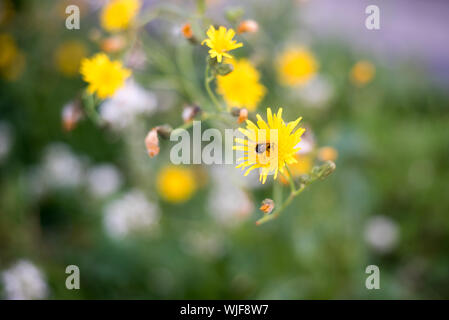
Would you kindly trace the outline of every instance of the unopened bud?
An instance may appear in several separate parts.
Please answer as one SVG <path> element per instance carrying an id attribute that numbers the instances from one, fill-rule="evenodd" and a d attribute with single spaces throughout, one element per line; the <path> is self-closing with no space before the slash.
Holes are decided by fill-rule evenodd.
<path id="1" fill-rule="evenodd" d="M 186 39 L 191 39 L 193 36 L 193 31 L 190 23 L 186 23 L 182 26 L 181 31 L 183 35 Z"/>
<path id="2" fill-rule="evenodd" d="M 317 178 L 324 179 L 328 177 L 331 173 L 335 171 L 336 167 L 335 163 L 332 161 L 329 160 L 320 166 L 313 168 L 312 172 L 313 176 Z"/>
<path id="3" fill-rule="evenodd" d="M 216 73 L 221 76 L 225 76 L 233 71 L 233 65 L 231 64 L 222 63 L 222 64 L 217 65 L 214 70 L 215 70 Z"/>
<path id="4" fill-rule="evenodd" d="M 74 129 L 81 118 L 82 118 L 83 114 L 82 109 L 78 100 L 76 100 L 68 103 L 63 107 L 61 115 L 62 121 L 62 125 L 65 131 L 70 131 Z"/>
<path id="5" fill-rule="evenodd" d="M 259 208 L 262 212 L 266 214 L 270 214 L 273 210 L 275 205 L 274 206 L 274 201 L 271 199 L 267 198 L 263 200 L 262 203 L 261 207 Z"/>
<path id="6" fill-rule="evenodd" d="M 145 139 L 145 143 L 148 154 L 151 158 L 159 154 L 160 149 L 159 146 L 159 142 L 157 128 L 152 128 L 148 133 Z"/>
<path id="7" fill-rule="evenodd" d="M 112 36 L 105 39 L 101 42 L 101 49 L 106 52 L 109 53 L 114 53 L 119 51 L 123 49 L 126 45 L 126 41 L 124 37 L 120 35 L 114 35 L 116 36 Z"/>
<path id="8" fill-rule="evenodd" d="M 182 114 L 183 121 L 186 123 L 191 121 L 201 112 L 201 108 L 199 106 L 195 105 L 189 105 L 184 107 Z"/>
<path id="9" fill-rule="evenodd" d="M 238 122 L 239 124 L 247 120 L 248 118 L 248 110 L 245 108 L 241 108 L 243 109 L 240 109 L 239 117 L 238 118 Z"/>
<path id="10" fill-rule="evenodd" d="M 256 21 L 252 20 L 243 20 L 239 25 L 237 29 L 237 31 L 239 34 L 244 33 L 254 33 L 258 31 L 259 27 L 258 23 Z"/>
<path id="11" fill-rule="evenodd" d="M 158 134 L 163 138 L 165 139 L 169 139 L 172 131 L 173 129 L 170 125 L 166 124 L 158 126 L 154 129 L 156 129 Z"/>

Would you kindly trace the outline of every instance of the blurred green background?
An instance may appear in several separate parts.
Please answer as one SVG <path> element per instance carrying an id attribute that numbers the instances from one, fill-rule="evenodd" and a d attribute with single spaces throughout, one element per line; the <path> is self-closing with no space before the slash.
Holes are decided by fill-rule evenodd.
<path id="1" fill-rule="evenodd" d="M 134 78 L 146 91 L 148 112 L 135 117 L 119 128 L 98 126 L 85 116 L 70 132 L 61 125 L 62 107 L 77 97 L 85 86 L 77 72 L 62 72 L 57 52 L 66 41 L 81 43 L 87 57 L 100 51 L 96 33 L 101 32 L 98 22 L 99 3 L 95 1 L 3 1 L 2 5 L 1 35 L 10 34 L 23 56 L 16 64 L 3 66 L 0 88 L 0 284 L 2 298 L 95 299 L 320 299 L 357 298 L 362 299 L 449 298 L 449 200 L 447 186 L 449 179 L 449 108 L 446 84 L 436 83 L 423 64 L 409 59 L 384 60 L 367 51 L 355 50 L 343 39 L 316 35 L 303 26 L 300 13 L 307 4 L 300 1 L 248 1 L 240 5 L 208 0 L 206 14 L 214 23 L 234 26 L 225 19 L 225 12 L 242 7 L 243 17 L 258 21 L 261 32 L 238 37 L 245 46 L 234 54 L 254 60 L 268 93 L 258 109 L 263 115 L 266 106 L 283 107 L 288 120 L 301 115 L 314 134 L 316 146 L 332 146 L 338 152 L 337 169 L 327 180 L 312 185 L 276 220 L 256 228 L 255 222 L 262 215 L 257 209 L 264 198 L 273 196 L 271 184 L 260 187 L 231 166 L 212 167 L 203 165 L 187 169 L 194 177 L 195 191 L 184 203 L 173 203 L 160 195 L 157 186 L 158 176 L 169 163 L 170 141 L 161 141 L 161 154 L 150 160 L 143 141 L 148 130 L 161 123 L 182 124 L 181 112 L 184 105 L 203 101 L 191 94 L 190 83 L 205 96 L 202 81 L 206 48 L 187 42 L 179 31 L 186 19 L 178 16 L 151 21 L 140 33 L 148 56 L 145 66 L 134 71 Z M 326 81 L 308 91 L 280 86 L 273 63 L 277 55 L 290 44 L 305 44 L 314 54 L 319 64 L 319 78 Z M 351 69 L 359 60 L 369 60 L 375 67 L 375 76 L 366 85 L 355 85 L 351 79 Z M 72 2 L 81 7 L 81 30 L 66 30 L 64 8 Z M 66 290 L 67 265 L 78 265 L 81 273 L 80 290 Z M 380 290 L 367 290 L 365 268 L 373 264 L 380 267 Z M 196 13 L 195 1 L 162 1 L 187 15 Z M 161 3 L 146 1 L 143 9 L 150 11 Z M 126 220 L 126 211 L 138 212 L 131 222 Z"/>

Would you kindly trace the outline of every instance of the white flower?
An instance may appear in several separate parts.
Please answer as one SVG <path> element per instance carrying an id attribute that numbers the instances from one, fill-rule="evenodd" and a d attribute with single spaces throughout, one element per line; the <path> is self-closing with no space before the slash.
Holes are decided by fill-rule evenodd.
<path id="1" fill-rule="evenodd" d="M 149 202 L 141 191 L 133 190 L 124 195 L 120 198 L 113 201 L 106 206 L 104 210 L 104 226 L 109 234 L 115 237 L 123 237 L 134 231 L 141 231 L 150 229 L 158 223 L 158 210 L 157 206 Z"/>
<path id="2" fill-rule="evenodd" d="M 157 103 L 156 95 L 146 90 L 132 80 L 126 82 L 125 86 L 117 91 L 113 97 L 105 101 L 100 107 L 100 115 L 102 119 L 116 129 L 123 129 L 130 125 L 140 115 L 150 115 L 155 111 Z"/>
<path id="3" fill-rule="evenodd" d="M 67 145 L 60 143 L 55 143 L 48 146 L 45 151 L 41 171 L 41 177 L 49 188 L 70 187 L 76 187 L 80 185 L 82 181 L 84 171 L 82 162 L 71 150 Z"/>
<path id="4" fill-rule="evenodd" d="M 220 257 L 224 254 L 225 250 L 225 246 L 223 237 L 215 232 L 208 232 L 188 231 L 182 240 L 182 247 L 188 254 L 193 255 L 200 256 L 206 258 L 216 258 Z"/>
<path id="5" fill-rule="evenodd" d="M 0 122 L 0 163 L 7 157 L 11 148 L 12 142 L 12 134 L 11 130 L 10 125 L 5 122 Z"/>
<path id="6" fill-rule="evenodd" d="M 365 241 L 375 250 L 382 253 L 386 253 L 392 250 L 396 246 L 398 238 L 399 231 L 397 225 L 394 221 L 387 217 L 383 216 L 374 216 L 369 219 L 366 225 L 364 235 Z"/>
<path id="7" fill-rule="evenodd" d="M 220 223 L 232 226 L 247 219 L 254 208 L 253 204 L 246 192 L 242 189 L 244 185 L 240 176 L 233 175 L 229 168 L 225 167 L 214 166 L 211 171 L 214 185 L 210 193 L 208 204 L 209 213 Z"/>
<path id="8" fill-rule="evenodd" d="M 326 105 L 334 95 L 334 89 L 332 83 L 326 78 L 320 75 L 315 77 L 308 83 L 302 88 L 298 90 L 299 97 L 304 103 L 305 107 L 322 107 Z"/>
<path id="9" fill-rule="evenodd" d="M 20 260 L 10 268 L 1 273 L 5 293 L 7 299 L 16 300 L 43 299 L 48 296 L 48 287 L 43 273 L 32 263 L 26 260 Z"/>
<path id="10" fill-rule="evenodd" d="M 119 189 L 122 184 L 122 176 L 118 169 L 114 165 L 110 164 L 102 164 L 90 168 L 87 175 L 87 179 L 88 187 L 91 193 L 92 194 L 97 197 L 104 197 L 114 193 Z"/>

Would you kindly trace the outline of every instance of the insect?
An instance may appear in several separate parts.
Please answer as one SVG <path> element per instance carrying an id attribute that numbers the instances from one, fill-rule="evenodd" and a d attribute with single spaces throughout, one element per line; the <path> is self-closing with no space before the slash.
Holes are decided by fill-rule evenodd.
<path id="1" fill-rule="evenodd" d="M 256 145 L 255 149 L 256 153 L 263 154 L 261 153 L 267 152 L 269 154 L 271 148 L 271 144 L 269 143 L 260 143 Z"/>

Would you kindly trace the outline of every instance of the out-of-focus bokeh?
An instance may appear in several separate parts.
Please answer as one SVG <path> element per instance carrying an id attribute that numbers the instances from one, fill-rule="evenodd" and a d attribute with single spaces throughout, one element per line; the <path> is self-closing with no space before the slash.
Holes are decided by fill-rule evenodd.
<path id="1" fill-rule="evenodd" d="M 0 0 L 0 297 L 6 299 L 107 299 L 128 298 L 161 299 L 335 299 L 342 298 L 385 299 L 449 298 L 449 111 L 448 86 L 449 80 L 448 1 L 333 1 L 329 0 L 265 1 L 205 1 L 205 13 L 200 9 L 202 1 L 142 1 L 138 19 L 151 21 L 134 33 L 130 30 L 117 34 L 101 28 L 100 13 L 107 1 L 89 0 Z M 256 227 L 261 200 L 272 197 L 272 176 L 265 185 L 259 184 L 257 174 L 246 177 L 232 165 L 204 165 L 174 166 L 169 159 L 172 142 L 160 139 L 160 154 L 149 159 L 144 141 L 147 131 L 160 124 L 182 125 L 187 105 L 204 103 L 205 90 L 202 86 L 207 48 L 186 39 L 185 23 L 191 23 L 194 33 L 204 35 L 210 23 L 237 29 L 242 20 L 255 20 L 245 27 L 250 31 L 235 36 L 244 46 L 232 52 L 238 59 L 247 58 L 259 74 L 264 93 L 256 111 L 264 115 L 266 107 L 283 107 L 286 118 L 295 120 L 300 114 L 307 129 L 298 163 L 292 170 L 297 176 L 309 172 L 316 162 L 334 160 L 338 169 L 328 178 L 307 188 L 277 219 Z M 81 59 L 102 51 L 122 61 L 134 74 L 112 98 L 102 101 L 97 111 L 104 125 L 99 126 L 82 110 L 82 91 L 86 86 L 79 73 Z M 66 266 L 77 265 L 81 274 L 79 291 L 66 289 Z M 66 6 L 73 4 L 80 8 L 80 30 L 66 29 Z M 368 290 L 365 285 L 368 265 L 380 267 L 380 290 Z M 380 30 L 368 30 L 365 26 L 369 4 L 380 8 Z M 165 15 L 151 16 L 160 10 Z"/>

